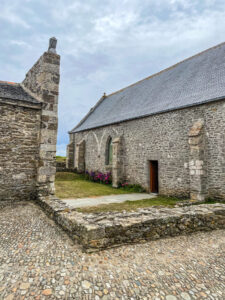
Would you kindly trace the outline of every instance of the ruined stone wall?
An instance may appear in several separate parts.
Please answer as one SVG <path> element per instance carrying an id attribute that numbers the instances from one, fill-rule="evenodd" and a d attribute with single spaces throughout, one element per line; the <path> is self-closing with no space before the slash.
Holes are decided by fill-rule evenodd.
<path id="1" fill-rule="evenodd" d="M 34 198 L 36 194 L 36 178 L 39 153 L 39 143 L 40 121 L 41 114 L 40 107 L 38 108 L 29 107 L 29 105 L 23 106 L 17 104 L 14 100 L 14 105 L 1 101 L 0 102 L 0 201 L 30 200 Z"/>
<path id="2" fill-rule="evenodd" d="M 189 141 L 189 132 L 194 123 L 199 120 L 203 120 L 204 142 L 204 156 L 199 168 L 203 171 L 206 178 L 204 182 L 205 188 L 205 196 L 210 197 L 225 198 L 225 105 L 224 101 L 216 102 L 160 114 L 109 126 L 86 131 L 75 134 L 75 140 L 77 145 L 82 139 L 86 142 L 85 157 L 85 165 L 87 170 L 97 170 L 105 172 L 109 169 L 105 164 L 105 149 L 109 135 L 114 139 L 121 136 L 123 141 L 122 167 L 123 177 L 130 183 L 139 183 L 147 189 L 149 189 L 149 160 L 158 160 L 159 168 L 159 192 L 160 194 L 190 197 L 190 171 L 189 164 L 192 159 Z M 201 174 L 200 171 L 194 174 Z"/>

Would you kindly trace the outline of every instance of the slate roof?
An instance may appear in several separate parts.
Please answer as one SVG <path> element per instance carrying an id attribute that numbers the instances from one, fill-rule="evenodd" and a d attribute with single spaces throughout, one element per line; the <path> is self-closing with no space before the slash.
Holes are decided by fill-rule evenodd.
<path id="1" fill-rule="evenodd" d="M 225 98 L 225 42 L 207 50 L 202 52 L 149 77 L 134 84 L 100 99 L 98 103 L 91 110 L 71 132 L 77 132 L 89 129 L 103 126 L 159 113 L 196 105 Z"/>
<path id="2" fill-rule="evenodd" d="M 34 103 L 40 103 L 40 102 L 27 93 L 20 84 L 16 83 L 0 81 L 0 99 L 2 98 L 16 100 L 24 101 Z"/>

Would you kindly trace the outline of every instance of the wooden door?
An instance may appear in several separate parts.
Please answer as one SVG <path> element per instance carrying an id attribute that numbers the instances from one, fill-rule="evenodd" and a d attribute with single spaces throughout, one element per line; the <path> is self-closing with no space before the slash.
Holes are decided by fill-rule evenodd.
<path id="1" fill-rule="evenodd" d="M 150 192 L 154 193 L 158 193 L 158 161 L 150 161 Z"/>

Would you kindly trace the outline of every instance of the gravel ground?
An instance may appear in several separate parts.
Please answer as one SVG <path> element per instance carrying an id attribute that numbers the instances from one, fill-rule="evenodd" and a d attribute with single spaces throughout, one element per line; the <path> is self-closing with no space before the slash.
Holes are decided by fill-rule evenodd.
<path id="1" fill-rule="evenodd" d="M 11 207 L 6 207 L 0 210 L 0 299 L 10 300 L 15 299 L 93 299 L 149 299 L 158 300 L 163 299 L 167 300 L 210 299 L 225 299 L 225 230 L 197 233 L 190 236 L 183 236 L 155 241 L 142 244 L 124 246 L 92 254 L 86 254 L 81 252 L 79 245 L 73 244 L 69 237 L 46 216 L 40 208 L 32 203 L 26 204 L 21 203 Z"/>

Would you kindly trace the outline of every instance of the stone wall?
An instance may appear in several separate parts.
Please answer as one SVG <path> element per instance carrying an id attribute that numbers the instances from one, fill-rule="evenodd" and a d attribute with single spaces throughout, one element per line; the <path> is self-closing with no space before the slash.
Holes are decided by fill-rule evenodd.
<path id="1" fill-rule="evenodd" d="M 120 137 L 123 139 L 123 149 L 121 169 L 124 178 L 130 183 L 136 183 L 140 184 L 149 190 L 149 160 L 158 160 L 159 170 L 159 194 L 172 195 L 182 197 L 189 197 L 191 193 L 190 188 L 192 178 L 190 165 L 194 162 L 194 169 L 197 159 L 204 165 L 204 179 L 198 187 L 205 189 L 200 192 L 208 197 L 225 199 L 225 105 L 224 100 L 220 101 L 174 111 L 160 114 L 103 127 L 74 134 L 74 144 L 75 146 L 84 140 L 86 145 L 85 154 L 85 165 L 87 170 L 98 170 L 103 172 L 107 171 L 107 167 L 105 163 L 105 149 L 109 135 L 114 139 Z M 204 151 L 197 156 L 193 155 L 189 141 L 189 133 L 194 124 L 199 120 L 203 120 Z M 201 176 L 200 168 L 195 179 Z"/>
<path id="2" fill-rule="evenodd" d="M 58 106 L 59 81 L 60 77 L 59 69 L 60 63 L 60 56 L 51 52 L 45 52 L 36 63 L 29 71 L 26 75 L 23 85 L 25 88 L 42 102 L 41 125 L 40 138 L 39 161 L 37 172 L 37 181 L 38 193 L 40 196 L 54 194 L 55 189 L 54 186 L 56 167 L 56 163 L 55 159 L 56 153 L 57 131 L 58 123 L 58 116 L 57 112 Z"/>
<path id="3" fill-rule="evenodd" d="M 67 149 L 66 168 L 70 169 L 74 169 L 75 168 L 75 164 L 73 163 L 75 163 L 74 156 L 75 155 L 74 150 L 75 147 L 73 137 L 74 139 L 74 135 L 70 134 L 70 141 L 68 145 L 67 144 Z"/>
<path id="4" fill-rule="evenodd" d="M 225 228 L 225 204 L 220 203 L 212 204 L 205 204 L 176 207 L 172 208 L 164 207 L 158 207 L 140 208 L 135 211 L 91 213 L 83 213 L 72 210 L 61 200 L 50 196 L 48 197 L 39 198 L 38 202 L 45 212 L 59 224 L 72 238 L 77 241 L 83 246 L 83 250 L 90 252 L 129 243 L 134 243 L 147 241 L 172 236 L 188 234 L 199 231 L 206 231 Z"/>
<path id="5" fill-rule="evenodd" d="M 7 101 L 1 101 L 0 102 L 0 201 L 30 200 L 36 196 L 36 178 L 39 153 L 39 135 L 40 129 L 41 107 L 32 105 L 29 108 L 29 104 L 22 106 L 22 103 L 16 103 L 14 100 L 14 105 Z"/>
<path id="6" fill-rule="evenodd" d="M 66 167 L 66 161 L 56 161 L 56 171 L 58 172 L 62 172 L 67 170 Z"/>
<path id="7" fill-rule="evenodd" d="M 55 53 L 56 42 L 56 38 L 51 38 L 48 52 L 44 53 L 26 75 L 25 80 L 20 85 L 26 93 L 36 99 L 34 102 L 19 100 L 15 97 L 12 99 L 0 99 L 0 200 L 27 200 L 43 196 L 47 196 L 54 193 L 54 184 L 56 168 L 56 147 L 58 119 L 57 114 L 58 101 L 60 56 Z"/>

